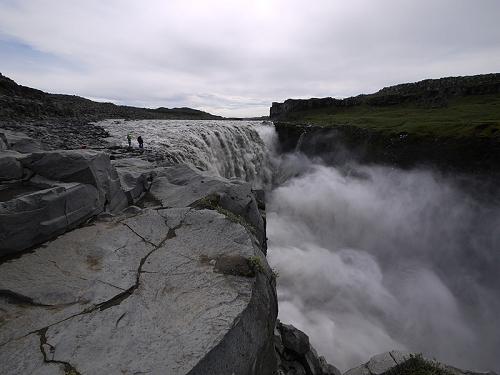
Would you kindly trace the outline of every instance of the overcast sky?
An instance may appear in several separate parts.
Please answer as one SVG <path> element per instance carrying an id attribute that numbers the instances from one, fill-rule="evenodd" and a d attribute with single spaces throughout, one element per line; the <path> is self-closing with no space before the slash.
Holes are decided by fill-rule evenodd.
<path id="1" fill-rule="evenodd" d="M 494 0 L 178 0 L 0 0 L 0 72 L 25 85 L 51 92 L 73 94 L 123 104 L 152 107 L 190 106 L 225 116 L 266 115 L 272 101 L 282 101 L 287 98 L 340 97 L 373 92 L 387 85 L 453 75 L 468 75 L 500 71 L 500 0 Z"/>

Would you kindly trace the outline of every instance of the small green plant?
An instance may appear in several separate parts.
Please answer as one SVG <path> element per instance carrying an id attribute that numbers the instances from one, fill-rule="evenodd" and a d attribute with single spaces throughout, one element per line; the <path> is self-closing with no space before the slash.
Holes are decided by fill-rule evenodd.
<path id="1" fill-rule="evenodd" d="M 264 268 L 261 261 L 260 257 L 256 256 L 252 256 L 248 258 L 248 262 L 250 267 L 255 273 L 260 272 L 264 273 Z"/>
<path id="2" fill-rule="evenodd" d="M 275 280 L 279 278 L 280 274 L 279 276 L 279 272 L 276 268 L 272 268 L 271 271 L 272 278 L 276 279 Z"/>
<path id="3" fill-rule="evenodd" d="M 411 354 L 409 359 L 402 363 L 394 367 L 385 374 L 388 375 L 454 375 L 453 373 L 440 363 L 426 360 L 419 354 L 415 355 Z"/>
<path id="4" fill-rule="evenodd" d="M 225 216 L 229 220 L 233 222 L 241 225 L 248 229 L 251 233 L 256 234 L 256 229 L 253 225 L 246 221 L 243 217 L 232 212 L 220 206 L 220 197 L 215 194 L 212 194 L 207 196 L 196 201 L 192 206 L 201 209 L 209 209 L 214 210 Z"/>

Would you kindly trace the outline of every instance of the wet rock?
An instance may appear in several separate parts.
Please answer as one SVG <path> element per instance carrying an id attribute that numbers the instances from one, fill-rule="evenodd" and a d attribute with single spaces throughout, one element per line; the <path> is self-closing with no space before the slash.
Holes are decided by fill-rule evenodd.
<path id="1" fill-rule="evenodd" d="M 282 340 L 284 347 L 293 352 L 299 356 L 303 356 L 310 350 L 309 337 L 301 331 L 290 325 L 281 324 L 280 329 Z"/>
<path id="2" fill-rule="evenodd" d="M 278 321 L 274 337 L 274 345 L 279 361 L 279 371 L 284 375 L 300 374 L 309 375 L 341 375 L 340 371 L 335 367 L 327 363 L 324 357 L 320 357 L 312 346 L 310 345 L 308 336 L 304 333 L 291 325 L 285 325 Z"/>

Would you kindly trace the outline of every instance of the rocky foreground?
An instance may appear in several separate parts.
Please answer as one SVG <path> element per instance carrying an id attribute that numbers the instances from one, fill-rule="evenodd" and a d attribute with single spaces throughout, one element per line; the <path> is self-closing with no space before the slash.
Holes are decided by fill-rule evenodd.
<path id="1" fill-rule="evenodd" d="M 252 191 L 249 184 L 211 177 L 181 165 L 161 166 L 139 158 L 119 158 L 111 161 L 108 154 L 92 150 L 44 150 L 44 145 L 23 134 L 3 131 L 0 136 L 0 256 L 0 361 L 2 374 L 139 374 L 263 374 L 286 373 L 339 374 L 337 370 L 318 357 L 302 333 L 300 350 L 296 349 L 288 333 L 292 328 L 284 331 L 276 328 L 277 303 L 274 274 L 266 262 L 265 214 L 262 193 Z"/>
<path id="2" fill-rule="evenodd" d="M 169 165 L 133 150 L 112 148 L 104 150 L 49 150 L 47 145 L 22 133 L 0 130 L 0 374 L 147 374 L 340 375 L 340 371 L 317 354 L 304 333 L 277 320 L 276 276 L 266 260 L 265 201 L 263 191 L 253 191 L 249 184 L 210 176 L 183 165 Z M 348 371 L 348 375 L 379 375 L 397 373 L 403 364 L 413 360 L 409 353 L 392 352 L 374 357 L 366 364 Z M 434 374 L 472 374 L 448 366 L 433 363 Z"/>

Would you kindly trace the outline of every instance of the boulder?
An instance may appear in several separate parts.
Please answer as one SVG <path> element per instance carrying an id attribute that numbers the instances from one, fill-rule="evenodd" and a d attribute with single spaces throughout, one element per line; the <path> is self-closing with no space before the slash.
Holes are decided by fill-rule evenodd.
<path id="1" fill-rule="evenodd" d="M 64 232 L 80 224 L 90 217 L 102 211 L 102 206 L 99 201 L 96 188 L 92 185 L 79 183 L 56 183 L 51 187 L 45 188 L 41 185 L 28 183 L 12 186 L 12 199 L 0 202 L 0 256 L 14 253 L 32 247 Z M 2 190 L 3 195 L 8 194 L 9 190 Z"/>
<path id="2" fill-rule="evenodd" d="M 40 152 L 33 153 L 21 159 L 20 160 L 24 167 L 39 175 L 51 180 L 66 182 L 77 182 L 94 186 L 97 190 L 99 203 L 107 210 L 111 212 L 116 212 L 120 211 L 128 205 L 128 201 L 124 193 L 121 189 L 119 177 L 116 171 L 111 165 L 109 157 L 104 153 L 88 150 L 56 150 L 58 151 Z"/>
<path id="3" fill-rule="evenodd" d="M 105 211 L 116 214 L 129 205 L 127 197 L 121 188 L 119 177 L 106 154 L 88 150 L 71 150 L 69 151 L 60 151 L 40 152 L 24 155 L 11 151 L 3 152 L 0 157 L 0 165 L 7 165 L 0 171 L 0 180 L 20 178 L 24 173 L 35 175 L 27 181 L 0 185 L 0 254 L 5 255 L 24 250 L 54 237 L 81 224 L 91 217 Z"/>
<path id="4" fill-rule="evenodd" d="M 312 375 L 341 375 L 340 371 L 334 366 L 327 363 L 324 357 L 319 356 L 314 348 L 310 345 L 308 336 L 304 333 L 291 325 L 285 325 L 278 321 L 274 335 L 274 344 L 278 359 L 280 373 L 284 375 L 293 375 L 297 374 Z"/>
<path id="5" fill-rule="evenodd" d="M 0 145 L 0 150 L 4 147 L 22 153 L 29 153 L 42 151 L 46 148 L 41 142 L 32 138 L 25 134 L 20 132 L 16 132 L 2 129 L 0 132 L 0 137 L 1 141 L 5 146 Z"/>
<path id="6" fill-rule="evenodd" d="M 123 159 L 112 160 L 112 164 L 116 169 L 120 180 L 121 186 L 128 200 L 128 204 L 135 204 L 150 188 L 154 178 L 157 173 L 154 166 L 150 163 L 141 159 L 133 158 L 123 158 Z"/>
<path id="7" fill-rule="evenodd" d="M 13 154 L 5 151 L 0 153 L 0 181 L 17 180 L 22 178 L 23 174 L 23 168 L 21 164 Z"/>
<path id="8" fill-rule="evenodd" d="M 285 348 L 293 352 L 299 356 L 303 356 L 310 350 L 309 337 L 301 331 L 290 325 L 281 324 L 280 329 L 282 341 Z"/>

